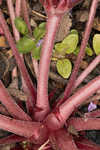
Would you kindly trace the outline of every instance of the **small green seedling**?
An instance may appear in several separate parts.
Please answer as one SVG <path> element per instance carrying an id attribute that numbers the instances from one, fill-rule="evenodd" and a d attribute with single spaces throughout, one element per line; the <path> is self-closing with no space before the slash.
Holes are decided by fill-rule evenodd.
<path id="1" fill-rule="evenodd" d="M 72 65 L 69 59 L 61 59 L 63 60 L 58 60 L 56 65 L 58 73 L 64 78 L 69 78 L 69 77 L 71 73 L 72 67 Z"/>
<path id="2" fill-rule="evenodd" d="M 26 24 L 22 18 L 20 17 L 16 17 L 14 23 L 15 21 L 15 25 L 17 29 L 20 33 L 24 35 L 28 34 L 28 28 Z"/>
<path id="3" fill-rule="evenodd" d="M 93 47 L 96 54 L 97 55 L 99 55 L 100 53 L 100 34 L 95 34 L 93 38 Z"/>

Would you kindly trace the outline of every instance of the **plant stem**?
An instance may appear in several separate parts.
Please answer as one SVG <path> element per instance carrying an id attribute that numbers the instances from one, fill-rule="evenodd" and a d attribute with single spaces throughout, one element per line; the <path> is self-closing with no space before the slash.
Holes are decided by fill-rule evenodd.
<path id="1" fill-rule="evenodd" d="M 31 27 L 29 21 L 28 10 L 26 0 L 22 0 L 21 3 L 23 13 L 24 17 L 24 19 L 28 27 L 30 33 L 32 36 L 32 32 Z"/>
<path id="2" fill-rule="evenodd" d="M 25 137 L 21 137 L 13 134 L 11 135 L 6 137 L 0 138 L 0 145 L 8 144 L 12 144 L 13 143 L 25 141 L 27 139 Z"/>
<path id="3" fill-rule="evenodd" d="M 32 58 L 33 65 L 35 74 L 36 76 L 37 81 L 38 79 L 39 72 L 39 68 L 38 61 L 36 59 Z"/>
<path id="4" fill-rule="evenodd" d="M 46 122 L 46 123 L 49 129 L 50 128 L 51 130 L 55 130 L 61 128 L 64 124 L 65 122 L 74 110 L 75 109 L 82 103 L 86 100 L 87 100 L 87 98 L 95 93 L 97 89 L 98 90 L 100 87 L 100 76 L 97 77 L 91 81 L 85 86 L 80 89 L 72 96 L 65 102 L 61 105 L 59 107 L 57 111 L 58 112 L 53 112 L 49 115 L 48 116 L 45 122 Z"/>
<path id="5" fill-rule="evenodd" d="M 21 1 L 22 10 L 25 22 L 26 22 L 30 35 L 32 36 L 32 31 L 31 26 L 29 20 L 29 15 L 27 5 L 26 0 L 22 0 L 24 1 Z M 33 115 L 33 111 L 34 101 L 32 101 L 31 97 L 28 97 L 26 104 L 27 112 L 32 115 L 32 116 L 33 119 L 33 116 L 32 113 Z M 38 61 L 33 58 L 32 59 L 33 65 L 36 76 L 37 78 L 38 74 L 37 76 L 38 70 Z"/>
<path id="6" fill-rule="evenodd" d="M 99 64 L 100 60 L 100 55 L 96 56 L 96 57 L 89 65 L 79 76 L 75 82 L 74 87 L 75 88 L 76 88 L 80 85 L 78 84 L 81 84 L 84 79 L 88 76 L 88 74 L 92 72 L 95 67 Z"/>
<path id="7" fill-rule="evenodd" d="M 96 110 L 94 111 L 85 113 L 84 115 L 85 119 L 86 117 L 89 118 L 93 118 L 100 117 L 100 110 Z"/>
<path id="8" fill-rule="evenodd" d="M 89 140 L 82 137 L 81 141 L 79 137 L 79 140 L 76 139 L 75 142 L 78 147 L 79 150 L 100 150 L 100 146 L 93 142 Z"/>
<path id="9" fill-rule="evenodd" d="M 46 30 L 47 31 L 45 36 L 43 46 L 42 48 L 40 61 L 39 68 L 38 84 L 37 87 L 37 99 L 36 103 L 37 111 L 35 113 L 35 118 L 38 120 L 43 120 L 45 116 L 50 110 L 48 98 L 48 75 L 49 71 L 50 63 L 52 52 L 54 41 L 56 33 L 61 17 L 55 16 L 57 15 L 51 15 L 53 16 L 49 16 L 47 21 Z M 40 111 L 38 109 L 39 107 Z"/>
<path id="10" fill-rule="evenodd" d="M 57 150 L 59 149 L 60 150 L 78 150 L 76 144 L 74 142 L 73 138 L 66 130 L 62 129 L 59 130 L 51 133 L 50 138 L 49 138 L 51 143 L 52 143 L 53 146 L 54 144 L 54 148 L 55 150 L 55 146 Z"/>
<path id="11" fill-rule="evenodd" d="M 11 23 L 12 23 L 12 27 L 14 35 L 16 41 L 18 41 L 20 37 L 19 33 L 15 26 L 14 22 L 15 18 L 14 8 L 13 7 L 12 0 L 7 0 L 7 4 L 10 15 Z"/>
<path id="12" fill-rule="evenodd" d="M 16 0 L 15 13 L 17 17 L 19 17 L 21 13 L 21 0 Z"/>
<path id="13" fill-rule="evenodd" d="M 77 131 L 88 130 L 100 130 L 100 118 L 71 118 L 68 122 L 69 127 L 71 124 Z"/>
<path id="14" fill-rule="evenodd" d="M 75 66 L 72 73 L 69 81 L 68 84 L 65 89 L 64 94 L 63 101 L 62 99 L 61 103 L 65 101 L 70 95 L 71 93 L 76 79 L 80 65 L 85 53 L 85 48 L 87 44 L 90 34 L 92 27 L 93 22 L 95 15 L 98 2 L 98 0 L 93 0 L 89 15 L 89 17 L 86 27 L 83 39 L 81 44 L 80 51 L 78 55 L 77 59 L 75 63 Z"/>
<path id="15" fill-rule="evenodd" d="M 42 142 L 43 143 L 46 139 L 48 135 L 47 134 L 47 130 L 41 123 L 37 122 L 22 121 L 13 119 L 0 114 L 0 128 L 7 131 L 14 133 L 14 134 L 28 138 L 30 138 L 28 139 L 32 141 L 31 142 L 38 144 L 38 141 L 40 145 L 41 143 L 39 142 Z"/>
<path id="16" fill-rule="evenodd" d="M 31 80 L 25 66 L 23 61 L 19 54 L 17 49 L 13 38 L 10 32 L 6 22 L 3 15 L 1 9 L 0 11 L 0 23 L 4 31 L 6 37 L 9 43 L 10 47 L 11 47 L 16 60 L 22 74 L 26 84 L 28 88 L 28 93 L 30 93 L 30 95 L 35 103 L 36 94 L 35 89 Z"/>
<path id="17" fill-rule="evenodd" d="M 24 0 L 20 3 L 22 4 L 22 8 L 24 19 L 28 27 L 28 29 L 30 33 L 31 37 L 32 35 L 32 31 L 31 26 L 29 20 L 29 13 L 28 12 L 26 0 Z M 34 70 L 37 78 L 38 80 L 38 61 L 36 60 L 32 57 L 32 59 Z"/>
<path id="18" fill-rule="evenodd" d="M 12 116 L 15 118 L 23 120 L 31 120 L 31 118 L 18 106 L 10 96 L 9 94 L 2 83 L 2 81 L 0 81 L 0 100 L 2 103 L 6 108 L 11 115 Z"/>

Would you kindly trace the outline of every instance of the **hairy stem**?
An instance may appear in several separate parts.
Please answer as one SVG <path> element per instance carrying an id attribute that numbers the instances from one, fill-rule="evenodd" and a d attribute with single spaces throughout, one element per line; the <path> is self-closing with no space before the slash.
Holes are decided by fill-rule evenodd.
<path id="1" fill-rule="evenodd" d="M 54 15 L 50 16 L 49 16 L 47 21 L 46 30 L 47 31 L 45 37 L 42 49 L 40 61 L 39 68 L 38 84 L 37 89 L 37 99 L 36 103 L 37 111 L 35 113 L 35 118 L 38 120 L 43 120 L 45 116 L 50 110 L 48 98 L 48 76 L 50 63 L 52 52 L 54 41 L 57 29 L 61 18 Z M 38 110 L 39 108 L 40 110 L 40 111 Z"/>
<path id="2" fill-rule="evenodd" d="M 65 89 L 63 100 L 62 99 L 61 103 L 67 99 L 70 95 L 72 91 L 73 87 L 74 84 L 77 76 L 80 65 L 85 53 L 85 48 L 87 44 L 90 34 L 92 27 L 93 22 L 95 15 L 98 2 L 98 0 L 93 0 L 89 15 L 89 17 L 86 27 L 83 39 L 81 44 L 80 51 L 78 55 L 77 59 L 75 63 L 75 66 L 71 75 L 70 79 L 66 88 Z"/>
<path id="3" fill-rule="evenodd" d="M 35 89 L 31 80 L 25 66 L 23 61 L 19 54 L 17 49 L 13 38 L 10 32 L 6 22 L 3 15 L 1 9 L 0 12 L 0 23 L 4 31 L 4 33 L 9 43 L 10 47 L 11 47 L 16 60 L 22 74 L 26 84 L 28 88 L 28 91 L 30 95 L 34 101 L 35 103 L 36 94 Z"/>
<path id="4" fill-rule="evenodd" d="M 46 123 L 49 129 L 50 128 L 51 130 L 55 130 L 62 127 L 63 126 L 65 122 L 74 110 L 90 96 L 94 94 L 96 91 L 97 90 L 100 88 L 100 76 L 97 77 L 91 81 L 85 86 L 80 89 L 72 96 L 65 102 L 61 105 L 59 107 L 57 111 L 58 112 L 54 112 L 49 115 L 48 116 L 45 122 L 46 122 Z"/>

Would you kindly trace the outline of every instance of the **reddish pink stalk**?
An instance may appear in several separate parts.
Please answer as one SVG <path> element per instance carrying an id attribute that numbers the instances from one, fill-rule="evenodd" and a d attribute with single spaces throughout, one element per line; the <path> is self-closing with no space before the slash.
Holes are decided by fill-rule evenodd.
<path id="1" fill-rule="evenodd" d="M 21 13 L 21 0 L 16 0 L 16 4 L 15 11 L 16 16 L 19 17 Z"/>
<path id="2" fill-rule="evenodd" d="M 22 7 L 24 19 L 28 27 L 28 29 L 30 33 L 31 37 L 32 35 L 32 31 L 31 26 L 29 20 L 29 12 L 28 12 L 26 0 L 24 0 L 22 2 L 21 1 Z M 38 71 L 39 73 L 38 68 L 38 61 L 33 58 L 32 59 L 34 70 L 37 78 L 38 80 Z"/>
<path id="3" fill-rule="evenodd" d="M 24 19 L 28 27 L 30 33 L 32 36 L 32 32 L 31 27 L 29 21 L 28 10 L 26 0 L 22 0 L 21 3 L 23 13 Z"/>
<path id="4" fill-rule="evenodd" d="M 89 65 L 80 75 L 75 82 L 74 88 L 76 88 L 80 85 L 78 84 L 82 84 L 80 83 L 87 77 L 89 73 L 91 73 L 92 70 L 99 64 L 100 60 L 100 55 L 96 56 L 96 57 Z"/>
<path id="5" fill-rule="evenodd" d="M 13 7 L 12 0 L 7 0 L 7 5 L 9 10 L 10 16 L 11 21 L 14 35 L 16 41 L 18 41 L 20 37 L 19 38 L 19 33 L 15 26 L 14 22 L 15 18 L 14 8 Z"/>
<path id="6" fill-rule="evenodd" d="M 1 81 L 0 82 L 0 100 L 2 103 L 6 108 L 11 115 L 15 118 L 23 120 L 31 120 L 31 118 L 18 106 L 10 96 L 6 89 L 5 88 Z"/>
<path id="7" fill-rule="evenodd" d="M 7 0 L 8 8 L 9 8 L 10 16 L 12 24 L 13 31 L 14 33 L 15 39 L 17 42 L 20 38 L 19 32 L 17 30 L 15 26 L 14 19 L 15 21 L 15 14 L 12 2 L 12 0 Z M 30 115 L 32 111 L 33 113 L 34 101 L 32 101 L 32 99 L 29 95 L 26 103 L 26 107 L 28 111 L 28 112 Z M 20 14 L 21 1 L 17 0 L 19 1 L 16 1 L 16 14 L 17 12 L 16 16 L 18 17 Z M 23 91 L 27 93 L 28 94 L 29 94 L 28 91 L 27 87 L 25 83 L 24 79 L 22 79 L 23 87 Z M 22 58 L 24 62 L 23 56 L 21 55 L 20 55 Z M 27 105 L 28 104 L 30 105 Z"/>
<path id="8" fill-rule="evenodd" d="M 25 137 L 21 137 L 13 134 L 12 135 L 2 138 L 0 138 L 0 145 L 7 144 L 12 144 L 13 143 L 25 141 L 27 139 Z"/>
<path id="9" fill-rule="evenodd" d="M 84 117 L 87 117 L 94 118 L 92 117 L 97 118 L 95 117 L 100 117 L 100 110 L 94 110 L 96 111 L 89 112 L 84 114 Z"/>
<path id="10" fill-rule="evenodd" d="M 7 2 L 10 14 L 11 22 L 12 22 L 12 26 L 15 38 L 15 39 L 17 42 L 20 38 L 19 32 L 17 30 L 15 26 L 14 19 L 15 21 L 15 14 L 12 2 L 12 0 L 8 0 Z M 29 113 L 33 112 L 34 102 L 32 99 L 32 97 L 28 96 L 28 98 L 26 104 L 26 105 L 29 104 L 29 105 L 25 107 L 27 107 L 29 114 L 31 114 Z M 20 13 L 21 9 L 20 11 L 21 7 L 20 9 L 21 5 L 21 1 L 19 0 L 17 0 L 16 3 L 16 15 L 17 17 L 20 16 Z M 24 79 L 22 79 L 23 85 L 23 91 L 27 93 L 28 94 L 29 94 L 28 91 L 27 87 L 25 83 Z M 20 55 L 23 60 L 24 61 L 23 57 L 24 56 Z M 30 110 L 31 109 L 31 112 L 30 112 L 29 112 Z M 10 6 L 9 4 L 10 2 Z"/>
<path id="11" fill-rule="evenodd" d="M 100 148 L 100 146 L 98 145 L 97 145 L 91 141 L 90 141 L 87 139 L 81 138 L 83 139 L 78 141 L 76 140 L 75 142 L 79 149 L 80 150 L 99 150 Z"/>
<path id="12" fill-rule="evenodd" d="M 85 86 L 78 90 L 78 92 L 77 92 L 72 96 L 65 102 L 61 105 L 60 104 L 58 111 L 57 109 L 57 113 L 55 112 L 54 112 L 49 115 L 48 116 L 46 120 L 46 123 L 48 127 L 49 128 L 53 130 L 53 129 L 56 130 L 60 128 L 64 125 L 65 122 L 74 110 L 90 96 L 94 94 L 96 91 L 97 90 L 100 88 L 100 76 L 97 77 L 91 81 Z"/>
<path id="13" fill-rule="evenodd" d="M 27 112 L 29 115 L 29 117 L 30 115 L 33 120 L 33 117 L 34 107 L 31 97 L 28 97 L 26 102 L 26 106 Z"/>
<path id="14" fill-rule="evenodd" d="M 61 129 L 57 131 L 51 133 L 50 138 L 49 138 L 53 148 L 56 150 L 58 149 L 61 150 L 59 149 L 64 150 L 78 150 L 76 144 L 75 144 L 73 139 L 71 135 L 66 131 L 63 129 Z"/>
<path id="15" fill-rule="evenodd" d="M 33 65 L 35 74 L 36 76 L 37 81 L 38 79 L 39 72 L 39 68 L 38 61 L 36 59 L 32 58 Z"/>
<path id="16" fill-rule="evenodd" d="M 70 79 L 66 88 L 65 89 L 63 101 L 62 99 L 61 102 L 58 104 L 60 104 L 67 99 L 70 95 L 72 91 L 73 87 L 74 84 L 77 76 L 80 65 L 85 53 L 85 48 L 87 44 L 90 34 L 92 27 L 93 22 L 95 15 L 98 2 L 98 0 L 93 0 L 89 15 L 89 17 L 86 27 L 83 39 L 81 44 L 80 51 L 78 55 L 77 59 L 75 63 L 75 66 L 71 75 Z"/>
<path id="17" fill-rule="evenodd" d="M 58 27 L 61 17 L 63 16 L 65 12 L 69 10 L 69 7 L 72 8 L 72 2 L 70 5 L 70 2 L 66 0 L 59 1 L 57 0 L 56 1 L 52 0 L 41 0 L 41 2 L 44 6 L 45 9 L 48 16 L 47 24 L 46 29 L 47 32 L 46 33 L 42 49 L 40 62 L 39 69 L 38 85 L 37 88 L 37 97 L 36 106 L 37 110 L 35 114 L 35 118 L 40 121 L 41 120 L 43 120 L 46 115 L 49 111 L 50 110 L 49 106 L 48 97 L 48 77 L 50 62 L 51 57 L 52 53 L 53 46 L 55 37 Z"/>
<path id="18" fill-rule="evenodd" d="M 39 142 L 39 144 L 43 143 L 46 139 L 48 135 L 47 134 L 47 130 L 41 123 L 37 122 L 22 121 L 13 119 L 9 117 L 3 116 L 5 115 L 0 115 L 0 128 L 7 131 L 14 133 L 14 134 L 28 138 L 32 142 L 36 144 L 38 144 Z"/>
<path id="19" fill-rule="evenodd" d="M 1 24 L 0 27 L 0 35 L 4 35 L 4 34 Z"/>
<path id="20" fill-rule="evenodd" d="M 28 91 L 33 100 L 35 101 L 36 95 L 35 89 L 31 80 L 25 66 L 23 61 L 20 56 L 17 50 L 15 43 L 11 34 L 9 31 L 9 29 L 5 20 L 1 11 L 0 9 L 0 23 L 4 31 L 6 37 L 8 41 L 10 46 L 12 49 L 14 55 L 16 59 L 18 65 L 20 69 L 24 79 L 28 88 Z"/>
<path id="21" fill-rule="evenodd" d="M 56 33 L 61 17 L 57 17 L 56 15 L 51 15 L 53 16 L 49 16 L 48 19 L 46 29 L 47 32 L 45 37 L 42 49 L 40 61 L 39 68 L 38 87 L 37 85 L 37 99 L 36 103 L 37 111 L 35 113 L 35 118 L 38 120 L 43 120 L 45 116 L 50 110 L 48 98 L 48 76 L 50 63 L 52 52 L 54 40 Z M 38 108 L 42 110 L 40 111 L 38 111 Z"/>
<path id="22" fill-rule="evenodd" d="M 87 118 L 71 118 L 68 122 L 69 127 L 71 124 L 77 131 L 88 130 L 100 130 L 100 118 L 89 118 L 85 117 Z"/>
<path id="23" fill-rule="evenodd" d="M 28 29 L 30 33 L 31 37 L 32 35 L 32 31 L 31 26 L 29 20 L 29 13 L 28 12 L 26 0 L 22 0 L 24 1 L 21 1 L 22 10 L 24 18 L 25 21 L 28 27 Z M 34 101 L 33 101 L 31 97 L 28 97 L 26 104 L 27 112 L 33 116 L 32 114 L 33 114 Z M 32 59 L 34 70 L 37 78 L 38 80 L 38 64 L 37 59 L 36 61 L 33 57 Z"/>

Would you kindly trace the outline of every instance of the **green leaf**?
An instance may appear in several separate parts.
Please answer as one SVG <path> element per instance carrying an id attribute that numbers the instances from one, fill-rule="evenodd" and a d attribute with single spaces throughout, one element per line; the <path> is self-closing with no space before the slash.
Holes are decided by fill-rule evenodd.
<path id="1" fill-rule="evenodd" d="M 40 58 L 41 45 L 40 47 L 36 47 L 36 45 L 32 51 L 32 57 L 37 60 L 41 59 Z"/>
<path id="2" fill-rule="evenodd" d="M 77 56 L 80 50 L 80 49 L 79 45 L 74 51 L 73 54 L 75 54 Z"/>
<path id="3" fill-rule="evenodd" d="M 72 34 L 78 34 L 78 31 L 75 29 L 73 29 L 69 32 Z"/>
<path id="4" fill-rule="evenodd" d="M 92 56 L 93 54 L 93 52 L 91 48 L 90 47 L 86 47 L 85 52 L 86 50 L 86 54 L 89 56 Z"/>
<path id="5" fill-rule="evenodd" d="M 44 37 L 46 29 L 45 28 L 46 23 L 42 22 L 44 23 L 42 23 L 37 27 L 34 29 L 33 34 L 34 37 L 36 41 L 38 41 Z"/>
<path id="6" fill-rule="evenodd" d="M 55 52 L 60 54 L 65 55 L 66 53 L 66 44 L 61 43 L 57 43 L 56 45 L 55 43 Z"/>
<path id="7" fill-rule="evenodd" d="M 30 38 L 25 36 L 26 37 L 21 38 L 17 43 L 17 47 L 20 53 L 24 53 L 22 54 L 30 52 L 34 47 L 35 46 L 35 42 Z"/>
<path id="8" fill-rule="evenodd" d="M 95 34 L 93 38 L 93 47 L 96 54 L 97 55 L 99 55 L 100 53 L 100 34 Z"/>
<path id="9" fill-rule="evenodd" d="M 76 34 L 70 34 L 64 39 L 62 43 L 65 44 L 66 44 L 66 53 L 68 54 L 73 53 L 77 46 L 78 42 L 78 34 L 74 33 Z"/>
<path id="10" fill-rule="evenodd" d="M 18 30 L 21 34 L 26 35 L 28 32 L 28 28 L 26 24 L 22 18 L 20 17 L 16 17 L 14 21 L 15 23 L 15 25 Z"/>
<path id="11" fill-rule="evenodd" d="M 56 65 L 58 73 L 64 78 L 69 78 L 69 77 L 71 73 L 72 67 L 72 65 L 69 59 L 61 59 L 63 60 L 58 60 Z"/>

